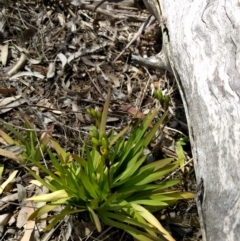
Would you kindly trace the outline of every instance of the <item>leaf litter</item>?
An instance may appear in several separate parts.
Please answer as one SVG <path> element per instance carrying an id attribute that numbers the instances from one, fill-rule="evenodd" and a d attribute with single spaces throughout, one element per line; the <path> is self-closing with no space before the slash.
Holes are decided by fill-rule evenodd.
<path id="1" fill-rule="evenodd" d="M 147 57 L 153 56 L 159 52 L 159 39 L 156 22 L 150 21 L 144 32 L 142 29 L 149 15 L 147 11 L 141 8 L 142 1 L 124 1 L 117 4 L 112 1 L 106 2 L 94 12 L 95 6 L 91 1 L 44 1 L 24 1 L 20 2 L 8 0 L 0 3 L 0 63 L 0 116 L 8 123 L 19 128 L 23 126 L 22 112 L 26 114 L 40 136 L 49 126 L 54 125 L 53 135 L 66 150 L 75 152 L 79 151 L 79 142 L 84 141 L 85 135 L 92 125 L 92 121 L 86 111 L 89 107 L 101 110 L 109 87 L 113 88 L 107 128 L 118 130 L 127 125 L 133 116 L 142 119 L 148 112 L 159 104 L 153 96 L 152 86 L 157 86 L 171 97 L 170 117 L 164 132 L 163 140 L 157 141 L 152 147 L 154 152 L 169 156 L 176 154 L 175 145 L 176 140 L 187 135 L 185 126 L 186 122 L 182 103 L 173 78 L 164 71 L 146 68 L 131 63 L 131 54 Z M 84 216 L 66 218 L 54 229 L 46 233 L 42 232 L 47 222 L 43 216 L 43 221 L 37 224 L 33 221 L 26 221 L 34 209 L 33 202 L 24 202 L 23 197 L 30 197 L 34 194 L 47 192 L 43 188 L 32 181 L 32 177 L 21 166 L 20 150 L 15 151 L 2 140 L 0 146 L 1 161 L 0 166 L 5 169 L 1 172 L 0 227 L 0 240 L 35 240 L 73 240 L 85 239 L 92 240 L 112 240 L 116 239 L 131 240 L 127 235 L 118 230 L 106 228 L 102 234 L 98 234 L 89 218 Z M 167 210 L 163 210 L 155 216 L 180 236 L 179 240 L 196 240 L 196 232 L 192 232 L 193 228 L 199 229 L 195 202 L 184 201 Z M 194 190 L 195 183 L 189 184 L 187 179 L 193 179 L 193 164 L 188 156 L 189 164 L 184 168 L 185 182 L 182 187 L 185 191 Z M 189 238 L 186 229 L 191 229 Z M 49 215 L 57 213 L 54 209 Z"/>

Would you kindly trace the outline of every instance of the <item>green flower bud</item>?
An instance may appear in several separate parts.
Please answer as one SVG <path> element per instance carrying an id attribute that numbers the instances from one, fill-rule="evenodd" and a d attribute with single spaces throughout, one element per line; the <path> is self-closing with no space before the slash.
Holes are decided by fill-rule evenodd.
<path id="1" fill-rule="evenodd" d="M 96 112 L 92 107 L 91 109 L 91 115 L 94 119 L 96 116 Z"/>
<path id="2" fill-rule="evenodd" d="M 94 126 L 90 132 L 89 131 L 89 135 L 92 137 L 94 137 L 98 138 L 98 131 L 96 127 Z"/>
<path id="3" fill-rule="evenodd" d="M 102 115 L 102 114 L 99 110 L 97 111 L 96 112 L 96 116 L 100 119 Z"/>
<path id="4" fill-rule="evenodd" d="M 93 144 L 97 146 L 101 144 L 100 143 L 99 141 L 96 137 L 92 137 L 92 139 L 91 139 Z"/>
<path id="5" fill-rule="evenodd" d="M 85 111 L 91 116 L 91 108 L 90 108 Z"/>
<path id="6" fill-rule="evenodd" d="M 101 144 L 104 148 L 108 148 L 108 139 L 103 137 L 101 140 Z"/>

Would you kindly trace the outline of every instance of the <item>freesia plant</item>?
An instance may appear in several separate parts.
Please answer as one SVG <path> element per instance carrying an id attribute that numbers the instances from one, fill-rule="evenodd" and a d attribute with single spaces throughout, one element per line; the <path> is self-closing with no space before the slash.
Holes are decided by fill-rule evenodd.
<path id="1" fill-rule="evenodd" d="M 50 190 L 50 193 L 39 196 L 35 196 L 28 199 L 37 202 L 48 202 L 45 206 L 38 209 L 31 215 L 29 219 L 41 220 L 41 216 L 60 206 L 64 207 L 60 213 L 49 217 L 52 221 L 46 228 L 50 229 L 67 215 L 87 211 L 95 224 L 98 231 L 101 232 L 103 223 L 107 225 L 122 229 L 137 239 L 144 241 L 174 240 L 171 236 L 162 226 L 152 213 L 169 206 L 181 199 L 194 198 L 193 193 L 176 191 L 172 188 L 181 180 L 173 179 L 156 183 L 181 165 L 179 159 L 168 158 L 147 164 L 145 162 L 146 157 L 144 151 L 154 137 L 156 132 L 163 123 L 167 115 L 167 112 L 150 128 L 159 110 L 155 109 L 141 121 L 133 126 L 131 124 L 126 127 L 118 134 L 106 132 L 107 115 L 110 101 L 110 93 L 109 91 L 102 114 L 93 110 L 87 111 L 96 119 L 96 124 L 90 132 L 90 141 L 84 144 L 81 155 L 66 152 L 47 132 L 39 144 L 36 133 L 32 130 L 27 132 L 27 141 L 14 129 L 5 123 L 6 127 L 18 137 L 19 141 L 14 143 L 26 147 L 23 156 L 25 163 L 25 168 L 31 173 L 33 177 Z M 46 175 L 42 178 L 29 168 L 29 162 L 43 171 Z M 50 169 L 40 162 L 43 155 L 49 160 Z M 26 120 L 28 128 L 34 127 Z M 6 133 L 1 132 L 2 136 L 8 137 Z"/>

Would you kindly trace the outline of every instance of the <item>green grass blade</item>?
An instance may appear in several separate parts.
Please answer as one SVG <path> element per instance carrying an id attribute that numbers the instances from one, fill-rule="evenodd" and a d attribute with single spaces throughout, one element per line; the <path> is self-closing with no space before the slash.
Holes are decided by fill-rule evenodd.
<path id="1" fill-rule="evenodd" d="M 101 232 L 102 228 L 101 229 L 101 224 L 99 219 L 95 212 L 89 207 L 88 208 L 88 209 L 91 215 L 96 227 L 98 232 Z"/>
<path id="2" fill-rule="evenodd" d="M 163 124 L 164 121 L 168 114 L 168 111 L 166 111 L 159 120 L 154 126 L 151 130 L 144 138 L 144 147 L 147 147 L 148 145 L 151 141 L 159 128 L 160 125 Z"/>
<path id="3" fill-rule="evenodd" d="M 110 88 L 109 88 L 108 92 L 104 106 L 102 116 L 99 130 L 99 134 L 104 133 L 104 135 L 106 131 L 105 127 L 106 128 L 107 119 L 109 106 L 110 102 L 111 93 Z"/>
<path id="4" fill-rule="evenodd" d="M 111 219 L 114 219 L 118 221 L 123 222 L 127 224 L 134 225 L 135 227 L 144 229 L 154 237 L 158 237 L 155 234 L 159 232 L 154 228 L 149 225 L 138 213 L 139 212 L 135 212 L 134 209 L 131 208 L 132 210 L 130 215 L 129 216 L 127 212 L 125 216 L 123 213 L 125 212 L 118 213 L 106 212 L 105 211 L 102 215 L 106 216 Z M 132 215 L 131 214 L 136 217 L 131 217 Z M 137 217 L 135 215 L 136 213 Z M 129 207 L 128 208 L 129 210 Z"/>
<path id="5" fill-rule="evenodd" d="M 45 205 L 41 207 L 36 210 L 29 216 L 28 220 L 33 220 L 38 218 L 45 214 L 46 214 L 54 209 L 58 206 L 60 205 L 47 205 L 49 204 Z"/>
<path id="6" fill-rule="evenodd" d="M 136 183 L 136 185 L 141 185 L 153 182 L 160 179 L 177 168 L 178 166 L 178 164 L 171 164 L 166 167 L 152 174 L 151 174 L 145 178 L 145 179 L 141 181 Z"/>
<path id="7" fill-rule="evenodd" d="M 14 134 L 15 137 L 19 140 L 20 140 L 22 144 L 25 144 L 26 140 L 23 135 L 22 135 L 14 128 L 3 120 L 3 119 L 0 118 L 0 122 L 13 134 Z"/>
<path id="8" fill-rule="evenodd" d="M 18 142 L 13 140 L 7 133 L 2 130 L 0 130 L 0 135 L 4 140 L 5 142 L 6 140 L 7 144 L 12 144 L 19 145 L 19 143 Z"/>
<path id="9" fill-rule="evenodd" d="M 174 159 L 172 158 L 167 158 L 157 161 L 153 162 L 143 166 L 140 171 L 140 174 L 146 170 L 151 170 L 153 172 L 162 168 L 165 166 L 166 166 L 170 163 L 174 161 Z"/>
<path id="10" fill-rule="evenodd" d="M 59 143 L 52 138 L 49 138 L 49 139 L 51 143 L 51 144 L 56 152 L 57 152 L 59 159 L 59 161 L 62 163 L 60 164 L 65 164 L 68 160 L 67 161 L 67 157 L 70 155 L 58 144 Z"/>
<path id="11" fill-rule="evenodd" d="M 129 124 L 128 126 L 127 126 L 122 130 L 115 136 L 111 139 L 109 146 L 111 147 L 113 145 L 118 141 L 119 141 L 119 139 L 123 137 L 125 134 L 130 128 Z"/>
<path id="12" fill-rule="evenodd" d="M 143 157 L 139 159 L 140 155 L 142 154 L 142 150 L 141 150 L 134 156 L 133 157 L 128 163 L 125 169 L 122 174 L 114 179 L 114 183 L 117 183 L 117 186 L 120 185 L 126 181 L 126 179 L 129 179 L 142 164 L 144 161 L 146 157 L 147 156 L 143 156 Z"/>
<path id="13" fill-rule="evenodd" d="M 175 241 L 171 236 L 163 227 L 159 222 L 148 210 L 141 206 L 137 204 L 133 204 L 133 202 L 131 205 L 135 210 L 139 212 L 140 215 L 152 225 L 158 229 L 163 235 L 167 240 L 171 241 Z"/>
<path id="14" fill-rule="evenodd" d="M 114 227 L 119 228 L 125 231 L 131 235 L 135 238 L 140 241 L 163 241 L 165 240 L 158 237 L 157 238 L 152 236 L 147 233 L 143 232 L 138 229 L 131 227 L 133 226 L 128 225 L 118 222 L 115 221 L 111 219 L 104 215 L 102 216 L 101 217 L 102 221 L 106 224 Z"/>
<path id="15" fill-rule="evenodd" d="M 90 194 L 92 198 L 96 198 L 97 200 L 98 196 L 92 184 L 87 177 L 83 170 L 80 171 L 81 180 L 86 191 Z"/>
<path id="16" fill-rule="evenodd" d="M 54 192 L 52 191 L 56 191 L 56 188 L 47 182 L 43 179 L 30 169 L 27 167 L 25 167 L 31 175 L 43 185 L 51 191 Z"/>
<path id="17" fill-rule="evenodd" d="M 148 206 L 161 207 L 167 207 L 170 205 L 166 202 L 164 202 L 160 199 L 156 200 L 147 199 L 145 200 L 138 200 L 130 202 L 132 204 L 134 203 L 140 205 Z"/>

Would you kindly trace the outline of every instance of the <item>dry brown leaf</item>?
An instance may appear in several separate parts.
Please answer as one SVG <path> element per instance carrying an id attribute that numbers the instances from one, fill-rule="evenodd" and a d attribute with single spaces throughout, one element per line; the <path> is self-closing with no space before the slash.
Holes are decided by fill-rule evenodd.
<path id="1" fill-rule="evenodd" d="M 0 88 L 0 94 L 4 95 L 5 96 L 13 95 L 16 94 L 16 89 L 14 88 Z"/>
<path id="2" fill-rule="evenodd" d="M 145 117 L 145 115 L 140 111 L 133 107 L 125 105 L 123 105 L 119 108 L 122 110 L 127 112 L 135 117 L 142 119 L 146 118 Z"/>
<path id="3" fill-rule="evenodd" d="M 41 65 L 37 65 L 33 64 L 32 66 L 31 64 L 31 68 L 38 72 L 39 72 L 43 75 L 46 76 L 47 74 L 47 70 L 48 72 L 47 68 Z"/>
<path id="4" fill-rule="evenodd" d="M 127 112 L 133 116 L 133 117 L 138 118 L 143 120 L 145 117 L 145 116 L 142 112 L 138 110 L 134 107 L 129 106 L 125 105 L 121 105 L 123 106 L 120 106 L 120 109 Z M 149 128 L 153 128 L 153 125 L 151 124 L 150 123 Z"/>

